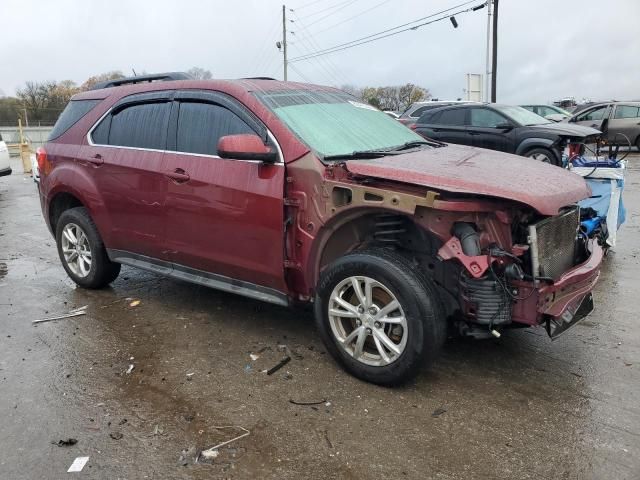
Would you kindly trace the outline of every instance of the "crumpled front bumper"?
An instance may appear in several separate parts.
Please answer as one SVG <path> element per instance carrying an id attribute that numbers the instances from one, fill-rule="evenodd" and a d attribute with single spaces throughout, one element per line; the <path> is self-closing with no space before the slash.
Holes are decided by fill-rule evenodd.
<path id="1" fill-rule="evenodd" d="M 594 240 L 590 240 L 588 247 L 590 255 L 587 260 L 567 271 L 552 283 L 544 283 L 534 289 L 530 283 L 518 282 L 521 298 L 528 296 L 525 300 L 519 301 L 513 304 L 512 313 L 512 321 L 533 325 L 544 324 L 550 336 L 554 338 L 589 314 L 593 308 L 591 292 L 599 277 L 601 264 L 604 254 L 602 247 Z"/>

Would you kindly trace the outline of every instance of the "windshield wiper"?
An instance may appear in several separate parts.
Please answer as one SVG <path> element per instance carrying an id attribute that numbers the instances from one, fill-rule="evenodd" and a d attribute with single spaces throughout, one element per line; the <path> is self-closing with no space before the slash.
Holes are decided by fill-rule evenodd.
<path id="1" fill-rule="evenodd" d="M 395 152 L 412 148 L 418 147 L 422 145 L 428 145 L 434 147 L 438 147 L 446 144 L 437 141 L 419 140 L 413 141 L 407 142 L 399 146 L 393 148 L 389 150 Z"/>
<path id="2" fill-rule="evenodd" d="M 395 153 L 391 151 L 386 151 L 372 150 L 370 151 L 355 151 L 350 153 L 331 155 L 322 157 L 325 160 L 352 159 L 356 159 L 379 158 L 388 155 L 394 155 Z"/>

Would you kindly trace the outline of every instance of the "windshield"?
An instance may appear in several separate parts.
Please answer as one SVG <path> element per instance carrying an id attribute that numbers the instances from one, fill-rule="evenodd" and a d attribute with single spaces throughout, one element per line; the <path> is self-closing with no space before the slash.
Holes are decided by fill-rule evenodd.
<path id="1" fill-rule="evenodd" d="M 494 105 L 494 108 L 518 123 L 524 126 L 547 124 L 552 123 L 548 120 L 524 108 L 517 106 L 510 106 Z"/>
<path id="2" fill-rule="evenodd" d="M 255 94 L 265 106 L 275 113 L 304 143 L 322 157 L 331 157 L 348 156 L 358 152 L 391 150 L 413 142 L 426 143 L 425 139 L 374 107 L 357 101 L 351 96 L 341 92 L 300 89 L 256 92 Z"/>

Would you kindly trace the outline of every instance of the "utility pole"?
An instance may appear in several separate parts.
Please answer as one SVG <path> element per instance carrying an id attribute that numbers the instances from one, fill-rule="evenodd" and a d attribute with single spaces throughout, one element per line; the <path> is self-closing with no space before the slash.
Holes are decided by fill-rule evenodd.
<path id="1" fill-rule="evenodd" d="M 498 4 L 499 0 L 493 0 L 494 6 L 493 31 L 493 41 L 492 64 L 491 87 L 491 102 L 494 103 L 496 102 L 496 91 L 497 69 L 497 63 L 498 29 Z"/>
<path id="2" fill-rule="evenodd" d="M 486 52 L 486 61 L 485 84 L 485 93 L 484 97 L 485 101 L 490 101 L 490 86 L 491 64 L 490 56 L 491 54 L 491 28 L 492 2 L 491 0 L 487 0 L 487 8 L 488 12 L 487 25 Z"/>
<path id="3" fill-rule="evenodd" d="M 287 52 L 286 27 L 287 29 L 286 20 L 286 8 L 284 4 L 282 7 L 282 15 L 283 29 L 282 36 L 283 34 L 282 41 L 283 52 L 284 58 L 284 62 L 283 66 L 284 70 L 283 75 L 284 81 L 287 81 Z"/>

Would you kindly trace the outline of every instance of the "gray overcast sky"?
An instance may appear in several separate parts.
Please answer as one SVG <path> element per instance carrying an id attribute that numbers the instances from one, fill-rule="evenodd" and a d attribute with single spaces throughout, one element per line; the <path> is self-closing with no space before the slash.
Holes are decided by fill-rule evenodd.
<path id="1" fill-rule="evenodd" d="M 282 77 L 282 57 L 274 45 L 281 35 L 281 1 L 250 0 L 2 0 L 0 5 L 2 58 L 0 62 L 0 89 L 9 96 L 27 80 L 73 80 L 80 83 L 92 75 L 111 70 L 155 72 L 185 70 L 195 65 L 209 69 L 217 79 L 262 75 Z M 598 99 L 640 99 L 640 35 L 640 0 L 501 0 L 499 17 L 498 102 L 547 102 L 568 95 Z M 485 66 L 486 9 L 457 16 L 458 30 L 445 21 L 313 60 L 295 63 L 289 78 L 323 84 L 386 85 L 410 82 L 429 88 L 435 97 L 447 99 L 462 97 L 466 73 L 483 73 Z M 290 57 L 356 39 L 459 4 L 465 0 L 291 0 L 290 24 Z M 327 9 L 341 3 L 341 8 Z"/>

